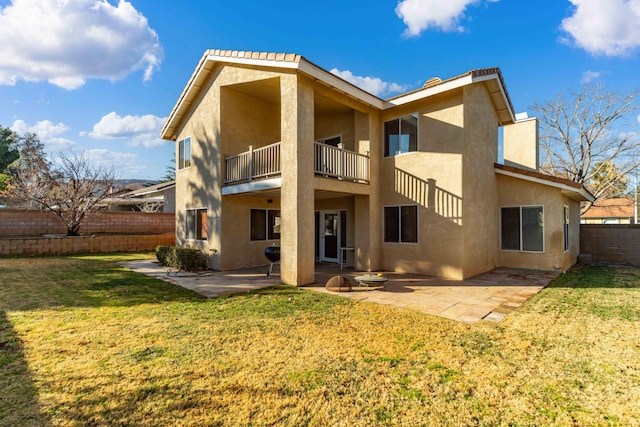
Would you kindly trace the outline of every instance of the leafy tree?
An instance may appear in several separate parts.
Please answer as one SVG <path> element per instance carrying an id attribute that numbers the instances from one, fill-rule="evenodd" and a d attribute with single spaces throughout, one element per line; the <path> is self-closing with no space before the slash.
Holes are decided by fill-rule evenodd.
<path id="1" fill-rule="evenodd" d="M 79 236 L 81 223 L 96 207 L 101 201 L 108 197 L 114 182 L 113 171 L 104 168 L 93 166 L 83 154 L 77 154 L 70 156 L 60 155 L 56 162 L 49 161 L 45 155 L 43 145 L 35 134 L 27 134 L 21 140 L 20 158 L 11 169 L 12 178 L 5 193 L 16 206 L 47 210 L 53 213 L 67 227 L 67 236 Z"/>
<path id="2" fill-rule="evenodd" d="M 640 147 L 640 139 L 637 134 L 622 131 L 640 107 L 637 102 L 640 92 L 636 91 L 626 94 L 604 91 L 602 87 L 597 85 L 587 85 L 579 92 L 567 98 L 560 93 L 556 99 L 533 105 L 532 109 L 540 113 L 542 170 L 553 175 L 565 177 L 582 184 L 597 198 L 605 197 L 625 182 L 625 176 L 635 169 L 640 163 L 640 157 L 633 157 Z"/>
<path id="3" fill-rule="evenodd" d="M 627 176 L 622 175 L 618 167 L 609 160 L 597 163 L 593 166 L 595 171 L 592 176 L 592 187 L 602 189 L 600 198 L 607 198 L 624 197 L 628 194 L 627 188 L 629 180 Z"/>
<path id="4" fill-rule="evenodd" d="M 170 164 L 166 166 L 165 176 L 160 180 L 161 183 L 166 182 L 172 181 L 176 179 L 175 160 L 175 158 L 172 158 Z"/>
<path id="5" fill-rule="evenodd" d="M 18 139 L 15 133 L 11 129 L 0 126 L 0 191 L 6 190 L 9 180 L 9 176 L 6 172 L 9 165 L 10 165 L 19 158 L 19 151 L 17 147 Z"/>
<path id="6" fill-rule="evenodd" d="M 11 164 L 19 158 L 20 154 L 18 147 L 18 143 L 19 139 L 15 133 L 11 129 L 0 126 L 0 173 L 5 173 L 9 165 Z"/>

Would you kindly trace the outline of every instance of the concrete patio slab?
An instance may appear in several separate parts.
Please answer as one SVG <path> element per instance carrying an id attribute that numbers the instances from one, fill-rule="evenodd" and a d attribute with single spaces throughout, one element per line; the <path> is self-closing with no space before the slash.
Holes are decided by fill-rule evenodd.
<path id="1" fill-rule="evenodd" d="M 118 263 L 119 265 L 143 274 L 184 287 L 206 297 L 213 297 L 230 294 L 240 293 L 276 285 L 281 283 L 279 276 L 266 277 L 266 268 L 255 268 L 221 272 L 210 271 L 198 273 L 185 272 L 159 265 L 156 260 L 141 260 Z"/>
<path id="2" fill-rule="evenodd" d="M 390 272 L 382 272 L 388 280 L 383 287 L 375 289 L 354 287 L 353 292 L 328 292 L 323 285 L 333 276 L 342 275 L 351 279 L 352 283 L 356 284 L 354 277 L 363 274 L 348 268 L 341 270 L 334 264 L 318 264 L 316 267 L 315 284 L 303 287 L 310 290 L 417 311 L 462 322 L 473 323 L 481 321 L 496 323 L 501 321 L 511 312 L 519 308 L 529 298 L 536 294 L 559 275 L 555 272 L 537 271 L 499 268 L 466 280 L 450 280 L 427 276 Z M 161 266 L 154 259 L 119 263 L 124 267 L 192 290 L 206 297 L 212 297 L 249 291 L 276 285 L 281 283 L 277 268 L 270 278 L 266 278 L 266 267 L 262 267 L 220 272 L 211 271 L 200 273 L 181 272 Z"/>

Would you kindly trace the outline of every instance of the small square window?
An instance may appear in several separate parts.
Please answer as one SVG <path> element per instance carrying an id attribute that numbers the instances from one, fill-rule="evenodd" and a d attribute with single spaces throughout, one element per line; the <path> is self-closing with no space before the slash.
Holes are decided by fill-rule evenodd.
<path id="1" fill-rule="evenodd" d="M 410 243 L 418 243 L 418 210 L 417 205 L 403 205 L 401 206 L 388 206 L 384 208 L 384 242 Z"/>
<path id="2" fill-rule="evenodd" d="M 270 240 L 280 240 L 280 233 L 281 219 L 279 210 L 251 209 L 251 241 Z"/>

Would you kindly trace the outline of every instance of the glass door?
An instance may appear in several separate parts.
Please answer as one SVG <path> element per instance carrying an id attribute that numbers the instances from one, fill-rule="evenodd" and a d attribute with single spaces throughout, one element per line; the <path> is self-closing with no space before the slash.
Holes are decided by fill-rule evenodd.
<path id="1" fill-rule="evenodd" d="M 340 235 L 340 218 L 338 212 L 327 212 L 321 212 L 321 219 L 322 221 L 320 229 L 320 261 L 338 262 L 339 237 Z"/>

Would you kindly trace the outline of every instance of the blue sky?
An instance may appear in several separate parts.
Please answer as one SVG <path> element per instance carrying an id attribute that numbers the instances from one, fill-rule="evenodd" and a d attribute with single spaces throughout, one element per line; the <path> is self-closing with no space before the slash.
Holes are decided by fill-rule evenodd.
<path id="1" fill-rule="evenodd" d="M 209 48 L 296 53 L 383 98 L 419 87 L 431 77 L 449 78 L 477 68 L 500 66 L 517 113 L 530 110 L 531 104 L 555 98 L 558 93 L 580 89 L 584 82 L 600 82 L 607 90 L 626 91 L 640 88 L 640 0 L 539 0 L 533 3 L 516 0 L 355 0 L 291 1 L 147 0 L 0 0 L 0 125 L 22 132 L 37 132 L 49 153 L 79 150 L 99 164 L 114 165 L 119 178 L 159 179 L 174 155 L 173 143 L 159 140 L 160 129 L 204 51 Z M 640 132 L 640 118 L 626 132 Z"/>

